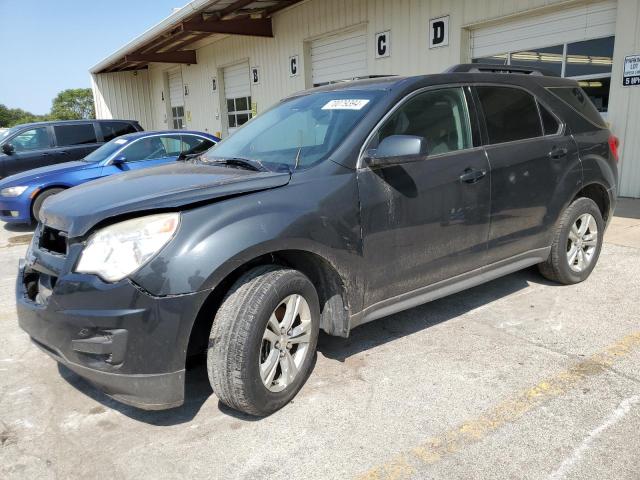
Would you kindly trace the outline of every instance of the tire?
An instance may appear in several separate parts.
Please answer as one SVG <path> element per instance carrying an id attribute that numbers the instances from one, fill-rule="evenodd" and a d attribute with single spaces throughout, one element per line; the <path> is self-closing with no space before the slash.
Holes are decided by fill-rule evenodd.
<path id="1" fill-rule="evenodd" d="M 550 280 L 567 285 L 574 284 L 584 281 L 592 272 L 598 260 L 602 246 L 605 225 L 600 210 L 594 201 L 588 198 L 578 198 L 566 208 L 557 223 L 550 254 L 547 261 L 538 265 L 539 270 L 543 276 Z M 583 227 L 587 229 L 582 237 L 579 230 Z M 581 242 L 575 242 L 575 238 L 580 238 Z M 594 228 L 593 223 L 598 231 L 593 232 Z M 579 261 L 581 256 L 584 262 Z"/>
<path id="2" fill-rule="evenodd" d="M 272 265 L 253 268 L 239 278 L 231 288 L 216 314 L 210 336 L 207 357 L 208 376 L 213 390 L 221 401 L 230 407 L 250 415 L 261 416 L 269 415 L 286 405 L 297 393 L 308 377 L 315 362 L 320 319 L 318 295 L 309 279 L 299 271 Z M 286 312 L 299 312 L 292 322 L 291 337 L 280 328 L 289 318 Z M 281 329 L 278 335 L 273 334 L 276 326 Z M 295 372 L 295 375 L 289 376 L 285 372 Z M 262 371 L 267 372 L 263 381 Z M 273 374 L 269 380 L 268 372 Z"/>
<path id="3" fill-rule="evenodd" d="M 39 214 L 42 206 L 45 200 L 50 197 L 65 190 L 62 188 L 52 188 L 44 191 L 39 194 L 35 199 L 32 205 L 32 216 L 35 221 L 38 222 L 40 221 Z"/>

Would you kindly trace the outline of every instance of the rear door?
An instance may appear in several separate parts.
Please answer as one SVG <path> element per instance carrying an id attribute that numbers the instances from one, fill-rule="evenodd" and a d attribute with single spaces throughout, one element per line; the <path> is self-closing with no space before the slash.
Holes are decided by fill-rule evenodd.
<path id="1" fill-rule="evenodd" d="M 429 153 L 417 161 L 374 168 L 361 168 L 358 172 L 365 260 L 367 264 L 367 284 L 365 302 L 367 306 L 477 268 L 483 264 L 489 228 L 490 198 L 489 166 L 483 149 L 472 135 L 473 125 L 470 115 L 470 105 L 462 87 L 454 87 L 423 91 L 406 100 L 377 131 L 367 148 L 375 148 L 382 139 L 391 135 L 413 135 L 425 138 L 429 146 Z"/>
<path id="2" fill-rule="evenodd" d="M 46 126 L 38 126 L 40 127 L 27 128 L 18 133 L 6 142 L 14 146 L 14 152 L 10 155 L 5 155 L 0 152 L 0 159 L 2 159 L 0 174 L 2 178 L 17 173 L 55 163 L 55 157 L 52 153 L 52 141 L 50 127 Z"/>
<path id="3" fill-rule="evenodd" d="M 53 127 L 56 147 L 54 152 L 55 158 L 55 163 L 60 163 L 68 161 L 79 160 L 83 158 L 101 145 L 98 138 L 94 122 L 80 122 L 78 123 L 66 123 L 55 125 Z"/>
<path id="4" fill-rule="evenodd" d="M 518 87 L 485 85 L 475 87 L 485 122 L 487 142 L 486 150 L 491 167 L 491 223 L 487 256 L 487 263 L 491 263 L 550 245 L 549 232 L 557 217 L 557 198 L 566 196 L 566 190 L 575 188 L 581 180 L 581 169 L 575 144 L 563 125 L 548 106 L 539 102 L 530 92 Z"/>

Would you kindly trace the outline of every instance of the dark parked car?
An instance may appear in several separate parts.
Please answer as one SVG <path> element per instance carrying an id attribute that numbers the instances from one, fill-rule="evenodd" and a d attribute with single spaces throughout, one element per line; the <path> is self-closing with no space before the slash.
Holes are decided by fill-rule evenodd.
<path id="1" fill-rule="evenodd" d="M 257 416 L 271 413 L 292 399 L 312 370 L 319 330 L 345 338 L 357 326 L 535 264 L 547 278 L 567 285 L 585 280 L 595 267 L 616 197 L 617 141 L 576 81 L 529 73 L 492 73 L 493 67 L 459 66 L 446 74 L 360 81 L 318 88 L 283 100 L 196 160 L 127 173 L 76 187 L 48 200 L 16 283 L 19 324 L 44 351 L 118 400 L 144 409 L 163 409 L 183 404 L 187 356 L 206 351 L 210 382 L 219 399 L 234 408 Z"/>
<path id="2" fill-rule="evenodd" d="M 142 169 L 174 162 L 181 157 L 202 153 L 218 142 L 219 138 L 202 132 L 182 130 L 167 130 L 152 132 L 139 132 L 123 135 L 113 139 L 92 152 L 80 161 L 72 161 L 31 170 L 10 176 L 0 181 L 0 220 L 9 223 L 30 223 L 39 219 L 39 211 L 46 199 L 67 189 L 92 180 L 132 170 Z"/>
<path id="3" fill-rule="evenodd" d="M 24 171 L 44 166 L 76 160 L 80 160 L 104 143 L 124 134 L 142 131 L 142 127 L 136 121 L 124 120 L 73 120 L 69 121 L 59 121 L 41 122 L 18 125 L 0 133 L 0 179 Z"/>

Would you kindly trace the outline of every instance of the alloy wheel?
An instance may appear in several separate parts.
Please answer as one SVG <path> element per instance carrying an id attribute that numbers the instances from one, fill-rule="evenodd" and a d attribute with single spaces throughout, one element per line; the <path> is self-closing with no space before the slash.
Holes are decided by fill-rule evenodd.
<path id="1" fill-rule="evenodd" d="M 266 388 L 273 392 L 282 391 L 294 381 L 309 352 L 309 343 L 311 339 L 312 326 L 310 308 L 304 297 L 298 294 L 293 294 L 283 299 L 270 316 L 263 335 L 259 359 L 260 376 Z"/>
<path id="2" fill-rule="evenodd" d="M 567 241 L 567 259 L 570 269 L 576 272 L 582 272 L 590 266 L 595 255 L 598 244 L 598 227 L 595 219 L 590 213 L 586 213 L 579 216 L 573 224 L 570 229 Z"/>

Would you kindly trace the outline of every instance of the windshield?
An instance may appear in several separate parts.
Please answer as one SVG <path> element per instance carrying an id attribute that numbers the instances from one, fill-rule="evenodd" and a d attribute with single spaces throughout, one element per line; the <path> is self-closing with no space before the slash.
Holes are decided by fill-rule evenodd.
<path id="1" fill-rule="evenodd" d="M 89 162 L 93 163 L 100 162 L 106 159 L 121 148 L 128 143 L 128 140 L 123 138 L 116 138 L 105 144 L 100 147 L 92 152 L 83 159 L 84 162 Z"/>
<path id="2" fill-rule="evenodd" d="M 281 103 L 252 120 L 236 132 L 203 155 L 202 161 L 209 162 L 233 159 L 246 159 L 258 163 L 271 170 L 287 167 L 292 170 L 307 168 L 327 158 L 371 107 L 382 95 L 383 91 L 361 91 L 348 90 L 315 93 L 292 99 Z"/>

